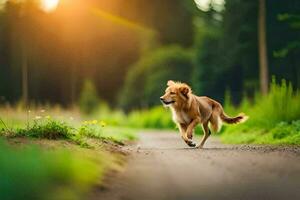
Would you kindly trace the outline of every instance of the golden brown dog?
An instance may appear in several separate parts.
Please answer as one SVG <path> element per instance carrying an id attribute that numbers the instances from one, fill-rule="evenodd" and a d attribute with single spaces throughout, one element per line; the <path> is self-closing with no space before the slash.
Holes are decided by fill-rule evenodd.
<path id="1" fill-rule="evenodd" d="M 247 115 L 240 114 L 236 117 L 230 117 L 226 115 L 220 103 L 216 101 L 205 96 L 197 96 L 193 94 L 191 89 L 186 83 L 175 82 L 171 80 L 167 84 L 167 88 L 164 95 L 160 99 L 164 105 L 170 107 L 172 112 L 174 122 L 176 123 L 180 131 L 182 137 L 185 142 L 191 147 L 195 147 L 197 145 L 192 140 L 194 129 L 197 124 L 202 124 L 204 134 L 200 142 L 197 146 L 198 148 L 202 148 L 206 140 L 210 136 L 211 132 L 208 126 L 210 124 L 211 128 L 216 132 L 220 130 L 223 122 L 230 124 L 242 123 L 248 119 Z"/>

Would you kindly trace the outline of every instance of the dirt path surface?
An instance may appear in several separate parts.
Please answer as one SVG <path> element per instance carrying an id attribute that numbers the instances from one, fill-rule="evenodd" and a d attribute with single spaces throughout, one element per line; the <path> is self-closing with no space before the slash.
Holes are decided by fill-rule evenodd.
<path id="1" fill-rule="evenodd" d="M 130 147 L 131 154 L 126 170 L 110 180 L 106 189 L 92 199 L 119 200 L 160 200 L 164 199 L 173 200 L 202 200 L 218 199 L 239 200 L 248 200 L 300 199 L 300 148 L 239 145 L 223 145 L 215 138 L 209 138 L 204 149 L 198 149 L 188 148 L 181 140 L 178 134 L 172 133 L 149 132 L 141 134 L 139 143 L 134 146 Z"/>

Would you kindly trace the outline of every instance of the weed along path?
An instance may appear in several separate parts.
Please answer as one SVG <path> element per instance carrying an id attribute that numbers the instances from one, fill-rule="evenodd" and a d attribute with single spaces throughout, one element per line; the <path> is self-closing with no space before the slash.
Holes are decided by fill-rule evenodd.
<path id="1" fill-rule="evenodd" d="M 187 148 L 181 140 L 179 135 L 174 133 L 158 132 L 149 132 L 140 134 L 140 141 L 135 145 L 130 147 L 126 147 L 131 153 L 126 169 L 109 180 L 105 189 L 98 191 L 93 194 L 92 199 L 101 199 L 110 200 L 114 199 L 127 200 L 194 200 L 206 200 L 215 199 L 241 200 L 296 199 L 300 199 L 300 147 L 284 147 L 237 145 L 223 145 L 215 138 L 210 137 L 204 149 L 197 149 Z"/>

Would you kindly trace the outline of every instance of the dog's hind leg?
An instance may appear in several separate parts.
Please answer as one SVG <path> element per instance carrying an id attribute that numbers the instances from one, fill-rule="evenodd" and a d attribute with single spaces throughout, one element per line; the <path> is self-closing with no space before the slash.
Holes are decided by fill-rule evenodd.
<path id="1" fill-rule="evenodd" d="M 216 111 L 214 111 L 211 116 L 209 120 L 210 124 L 210 129 L 211 127 L 214 132 L 219 132 L 222 126 L 222 122 L 220 118 L 220 114 Z"/>
<path id="2" fill-rule="evenodd" d="M 204 134 L 200 142 L 201 143 L 197 145 L 197 148 L 202 148 L 204 145 L 207 139 L 211 134 L 211 132 L 208 126 L 208 121 L 204 123 L 203 122 L 202 127 Z"/>

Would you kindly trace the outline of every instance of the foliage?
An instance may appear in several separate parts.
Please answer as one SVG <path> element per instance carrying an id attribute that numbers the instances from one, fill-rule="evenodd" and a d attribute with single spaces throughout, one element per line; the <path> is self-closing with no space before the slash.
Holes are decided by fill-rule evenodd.
<path id="1" fill-rule="evenodd" d="M 87 114 L 91 114 L 96 110 L 97 110 L 100 103 L 99 97 L 98 96 L 97 91 L 92 81 L 90 80 L 85 80 L 80 96 L 78 104 L 79 104 L 79 107 L 82 112 Z"/>
<path id="2" fill-rule="evenodd" d="M 16 130 L 16 136 L 23 136 L 40 138 L 53 139 L 70 139 L 73 135 L 73 129 L 65 123 L 64 122 L 56 121 L 51 119 L 47 119 L 45 120 L 35 120 L 32 126 L 31 127 L 21 128 Z"/>
<path id="3" fill-rule="evenodd" d="M 184 82 L 188 82 L 192 72 L 193 66 L 191 59 L 192 55 L 189 51 L 182 48 L 178 46 L 169 46 L 167 47 L 159 48 L 154 51 L 144 55 L 140 58 L 138 62 L 133 65 L 126 78 L 125 85 L 121 94 L 120 101 L 120 105 L 127 110 L 135 108 L 141 108 L 148 107 L 159 104 L 159 98 L 162 94 L 166 86 L 167 81 L 171 79 L 176 80 L 180 80 Z"/>
<path id="4" fill-rule="evenodd" d="M 299 143 L 299 121 L 297 121 L 300 117 L 300 94 L 298 89 L 295 93 L 291 84 L 287 84 L 283 79 L 281 84 L 276 84 L 275 79 L 272 81 L 270 93 L 266 96 L 257 95 L 252 105 L 246 99 L 242 105 L 233 112 L 237 113 L 241 110 L 251 117 L 246 123 L 235 126 L 230 126 L 226 127 L 222 136 L 222 137 L 225 142 L 243 143 L 279 143 L 294 144 Z"/>
<path id="5" fill-rule="evenodd" d="M 1 140 L 0 145 L 0 164 L 0 199 L 14 200 L 21 199 L 45 199 L 49 200 L 60 199 L 81 199 L 90 189 L 93 186 L 101 180 L 104 170 L 107 166 L 104 160 L 108 157 L 103 154 L 97 156 L 92 159 L 89 158 L 76 151 L 71 152 L 64 150 L 55 150 L 47 151 L 34 146 L 27 146 L 20 149 L 13 148 L 5 144 Z"/>
<path id="6" fill-rule="evenodd" d="M 21 76 L 22 52 L 24 48 L 27 54 L 30 78 L 30 97 L 33 101 L 57 103 L 65 105 L 72 103 L 70 97 L 79 95 L 81 84 L 88 77 L 93 77 L 98 91 L 102 98 L 111 104 L 115 103 L 118 93 L 122 86 L 128 69 L 139 57 L 144 46 L 153 46 L 153 42 L 162 45 L 175 43 L 187 46 L 192 44 L 193 37 L 192 14 L 186 9 L 181 0 L 164 0 L 163 4 L 160 0 L 151 1 L 151 5 L 148 0 L 133 0 L 125 1 L 121 0 L 99 1 L 93 2 L 93 8 L 109 14 L 100 17 L 87 8 L 91 2 L 82 0 L 74 2 L 60 3 L 57 10 L 50 13 L 46 13 L 40 10 L 38 0 L 6 1 L 0 0 L 0 64 L 1 68 L 0 79 L 0 95 L 0 101 L 17 102 L 21 96 Z M 155 41 L 149 40 L 148 36 L 149 32 L 155 34 Z M 115 16 L 121 20 L 113 20 Z"/>
<path id="7" fill-rule="evenodd" d="M 224 134 L 221 137 L 222 141 L 226 143 L 237 143 L 235 144 L 244 143 L 267 144 L 279 144 L 300 145 L 300 130 L 299 128 L 300 124 L 300 120 L 297 121 L 292 121 L 291 123 L 285 122 L 281 122 L 275 125 L 275 127 L 267 129 L 252 127 L 244 127 L 237 129 L 230 129 L 230 133 L 226 130 Z"/>
<path id="8" fill-rule="evenodd" d="M 212 97 L 217 100 L 223 101 L 223 96 L 226 90 L 230 91 L 233 102 L 239 102 L 244 91 L 252 93 L 257 86 L 258 81 L 257 40 L 256 26 L 257 20 L 257 1 L 247 1 L 231 0 L 226 2 L 225 9 L 221 14 L 221 19 L 216 19 L 210 15 L 207 20 L 201 16 L 197 18 L 195 39 L 196 53 L 195 57 L 196 67 L 193 76 L 193 85 L 196 93 Z"/>
<path id="9" fill-rule="evenodd" d="M 157 106 L 148 110 L 145 110 L 133 111 L 129 114 L 127 123 L 129 127 L 142 128 L 163 129 L 174 129 L 176 126 L 172 120 L 170 111 L 169 111 L 161 106 Z"/>
<path id="10" fill-rule="evenodd" d="M 39 119 L 34 119 L 33 122 L 29 121 L 25 122 L 14 127 L 8 127 L 2 119 L 0 122 L 4 122 L 0 126 L 0 136 L 17 137 L 30 137 L 42 139 L 51 139 L 49 140 L 65 139 L 76 143 L 84 147 L 88 147 L 86 140 L 87 139 L 91 138 L 103 140 L 109 140 L 121 144 L 125 141 L 131 140 L 135 140 L 137 137 L 136 132 L 130 128 L 122 127 L 118 127 L 108 126 L 106 121 L 100 120 L 93 120 L 85 121 L 81 124 L 75 124 L 72 126 L 66 123 L 52 118 L 48 116 L 42 117 L 39 116 Z M 123 126 L 125 126 L 123 118 L 119 123 L 120 125 L 122 121 Z"/>

